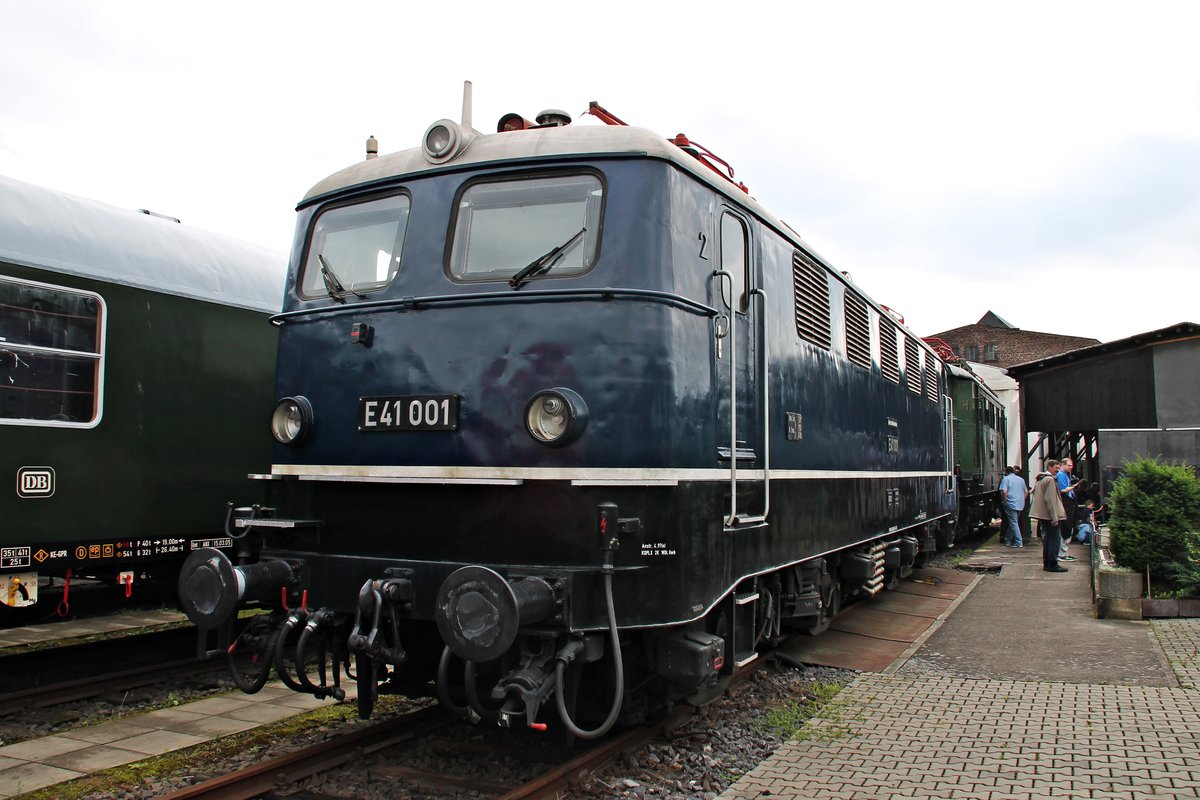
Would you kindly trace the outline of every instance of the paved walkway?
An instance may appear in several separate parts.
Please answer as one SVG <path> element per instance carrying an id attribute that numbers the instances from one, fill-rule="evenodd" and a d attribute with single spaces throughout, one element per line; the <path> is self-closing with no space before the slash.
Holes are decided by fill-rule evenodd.
<path id="1" fill-rule="evenodd" d="M 991 542 L 989 554 L 1005 564 L 999 575 L 985 578 L 919 651 L 891 674 L 860 674 L 802 734 L 728 789 L 722 798 L 851 798 L 869 800 L 918 797 L 1005 800 L 1063 797 L 1161 800 L 1200 797 L 1200 690 L 1200 620 L 1140 622 L 1097 620 L 1091 614 L 1088 564 L 1074 561 L 1065 575 L 1041 572 L 1039 548 L 1008 549 Z"/>
<path id="2" fill-rule="evenodd" d="M 0 650 L 5 648 L 78 638 L 158 627 L 170 624 L 189 623 L 183 612 L 172 610 L 139 610 L 74 620 L 0 629 Z"/>
<path id="3" fill-rule="evenodd" d="M 163 709 L 0 747 L 0 800 L 6 799 L 105 769 L 146 759 L 294 716 L 331 703 L 293 692 L 278 683 L 270 683 L 253 696 L 239 692 L 211 697 L 174 708 Z M 182 613 L 171 611 L 130 613 L 0 631 L 0 649 L 49 640 L 67 639 L 186 621 Z M 345 687 L 349 698 L 355 696 L 353 682 Z"/>
<path id="4" fill-rule="evenodd" d="M 269 684 L 253 696 L 240 693 L 211 697 L 174 708 L 158 710 L 42 738 L 29 740 L 0 748 L 0 798 L 8 798 L 105 769 L 163 754 L 284 719 L 331 703 L 293 692 L 280 684 Z"/>

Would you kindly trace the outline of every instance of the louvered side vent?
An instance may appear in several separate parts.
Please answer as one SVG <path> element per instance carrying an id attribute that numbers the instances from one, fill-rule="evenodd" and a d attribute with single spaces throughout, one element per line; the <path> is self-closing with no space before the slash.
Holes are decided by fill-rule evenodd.
<path id="1" fill-rule="evenodd" d="M 895 324 L 885 317 L 880 316 L 880 358 L 882 374 L 890 381 L 898 384 L 900 379 L 898 346 L 897 345 L 897 329 Z"/>
<path id="2" fill-rule="evenodd" d="M 922 394 L 923 386 L 920 358 L 920 350 L 911 337 L 905 336 L 904 350 L 905 354 L 905 367 L 907 386 L 910 391 L 918 394 Z"/>
<path id="3" fill-rule="evenodd" d="M 823 268 L 797 251 L 793 254 L 793 274 L 796 328 L 799 337 L 828 350 L 831 345 L 831 332 L 828 279 Z"/>
<path id="4" fill-rule="evenodd" d="M 940 402 L 940 386 L 939 382 L 942 369 L 942 364 L 938 359 L 927 356 L 928 364 L 925 372 L 926 382 L 925 394 L 929 400 L 936 404 Z"/>
<path id="5" fill-rule="evenodd" d="M 844 309 L 847 357 L 852 362 L 868 368 L 871 366 L 870 325 L 866 302 L 847 288 L 844 298 Z"/>

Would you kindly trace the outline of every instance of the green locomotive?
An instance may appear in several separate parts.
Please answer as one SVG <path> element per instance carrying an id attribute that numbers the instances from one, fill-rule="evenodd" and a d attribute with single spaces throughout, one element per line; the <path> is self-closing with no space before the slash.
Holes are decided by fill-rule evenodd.
<path id="1" fill-rule="evenodd" d="M 947 364 L 948 378 L 948 393 L 953 403 L 953 448 L 955 469 L 959 490 L 958 531 L 964 533 L 988 525 L 999 513 L 999 484 L 1005 473 L 1007 424 L 1004 406 L 975 374 L 962 366 Z"/>

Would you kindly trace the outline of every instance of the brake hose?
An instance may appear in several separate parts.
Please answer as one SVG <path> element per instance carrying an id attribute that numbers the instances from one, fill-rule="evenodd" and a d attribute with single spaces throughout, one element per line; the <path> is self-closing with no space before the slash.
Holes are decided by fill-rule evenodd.
<path id="1" fill-rule="evenodd" d="M 480 699 L 476 682 L 476 663 L 472 661 L 466 661 L 464 669 L 464 688 L 470 707 L 480 719 L 492 721 L 498 719 L 498 713 L 485 707 Z"/>
<path id="2" fill-rule="evenodd" d="M 228 670 L 234 682 L 241 691 L 247 694 L 255 694 L 265 685 L 273 663 L 272 655 L 275 648 L 276 639 L 279 635 L 279 630 L 272 632 L 268 638 L 257 674 L 252 681 L 247 682 L 234 660 L 234 653 L 244 634 L 239 636 L 226 651 L 226 659 Z"/>
<path id="3" fill-rule="evenodd" d="M 344 699 L 345 693 L 336 685 L 337 667 L 335 662 L 334 669 L 335 686 L 329 686 L 326 682 L 326 662 L 327 654 L 323 640 L 319 645 L 317 653 L 318 676 L 321 683 L 315 685 L 309 677 L 306 669 L 308 644 L 312 635 L 317 632 L 320 626 L 331 621 L 333 614 L 323 610 L 313 614 L 299 636 L 295 650 L 296 676 L 306 692 L 313 694 L 318 700 L 330 696 L 339 701 Z"/>
<path id="4" fill-rule="evenodd" d="M 450 696 L 449 687 L 449 668 L 452 652 L 450 647 L 446 645 L 439 660 L 436 684 L 437 692 L 440 704 L 449 714 L 462 719 L 470 719 L 471 710 L 469 706 L 461 706 L 455 703 Z"/>
<path id="5" fill-rule="evenodd" d="M 555 699 L 558 712 L 562 721 L 570 733 L 581 739 L 594 739 L 605 735 L 614 725 L 621 709 L 624 691 L 623 658 L 617 629 L 612 589 L 612 559 L 611 552 L 606 555 L 604 571 L 606 601 L 610 635 L 613 649 L 614 673 L 615 686 L 613 703 L 607 718 L 599 727 L 592 730 L 581 729 L 573 722 L 567 709 L 564 697 L 564 680 L 566 661 L 559 657 L 556 667 Z"/>
<path id="6" fill-rule="evenodd" d="M 284 684 L 291 690 L 308 694 L 308 690 L 295 679 L 291 675 L 287 668 L 285 660 L 286 641 L 289 635 L 302 621 L 306 613 L 304 609 L 296 609 L 287 619 L 280 629 L 278 637 L 275 641 L 274 662 L 277 674 Z M 297 665 L 299 669 L 303 665 Z"/>

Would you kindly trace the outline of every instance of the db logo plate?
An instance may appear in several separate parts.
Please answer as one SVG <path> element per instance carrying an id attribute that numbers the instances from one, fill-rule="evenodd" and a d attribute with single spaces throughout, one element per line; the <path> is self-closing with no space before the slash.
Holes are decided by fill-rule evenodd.
<path id="1" fill-rule="evenodd" d="M 17 493 L 20 498 L 45 498 L 53 496 L 55 489 L 55 473 L 52 467 L 23 467 L 18 469 L 17 476 Z"/>

